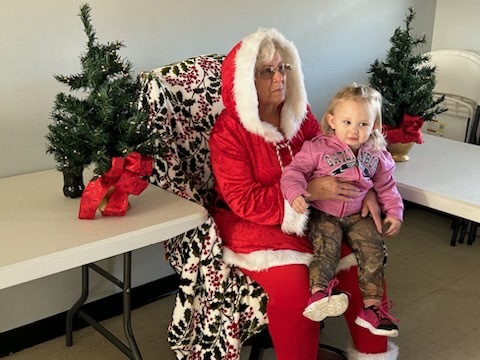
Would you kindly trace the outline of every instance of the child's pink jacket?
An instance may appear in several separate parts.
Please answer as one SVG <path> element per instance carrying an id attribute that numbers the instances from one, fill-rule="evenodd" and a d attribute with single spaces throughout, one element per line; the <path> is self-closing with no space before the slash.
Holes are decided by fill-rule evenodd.
<path id="1" fill-rule="evenodd" d="M 309 204 L 319 210 L 337 217 L 343 217 L 361 212 L 362 202 L 368 190 L 373 187 L 377 193 L 381 209 L 384 213 L 401 221 L 403 220 L 403 201 L 397 189 L 393 174 L 395 163 L 386 148 L 374 152 L 368 143 L 361 146 L 356 157 L 349 147 L 333 135 L 320 135 L 310 140 L 305 142 L 300 152 L 296 154 L 292 162 L 284 169 L 281 179 L 281 189 L 285 199 L 291 204 L 295 198 L 305 193 L 308 181 L 314 178 L 327 175 L 340 177 L 353 182 L 360 190 L 361 194 L 350 202 L 345 202 L 333 200 L 328 200 L 315 201 Z"/>

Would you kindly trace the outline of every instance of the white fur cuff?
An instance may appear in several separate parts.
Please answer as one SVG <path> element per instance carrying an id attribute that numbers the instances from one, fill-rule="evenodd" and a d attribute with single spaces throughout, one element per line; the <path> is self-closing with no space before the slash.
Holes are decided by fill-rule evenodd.
<path id="1" fill-rule="evenodd" d="M 308 220 L 309 211 L 308 211 L 303 214 L 300 214 L 295 211 L 285 199 L 284 201 L 284 218 L 281 227 L 282 231 L 288 234 L 295 234 L 299 236 L 303 236 L 305 232 Z"/>
<path id="2" fill-rule="evenodd" d="M 353 266 L 357 266 L 358 264 L 357 260 L 353 252 L 341 258 L 338 263 L 335 272 L 336 274 L 344 270 L 348 270 L 349 268 Z"/>
<path id="3" fill-rule="evenodd" d="M 396 360 L 399 354 L 399 350 L 398 346 L 393 343 L 389 341 L 388 343 L 387 352 L 383 353 L 373 354 L 365 353 L 361 353 L 352 347 L 347 349 L 348 359 L 351 360 Z"/>
<path id="4" fill-rule="evenodd" d="M 307 266 L 310 264 L 312 255 L 307 253 L 300 252 L 292 250 L 266 250 L 252 251 L 254 252 L 244 254 L 236 253 L 225 247 L 223 250 L 223 260 L 229 265 L 233 265 L 240 268 L 244 268 L 251 271 L 258 271 L 265 270 L 272 267 L 296 264 L 302 264 Z"/>

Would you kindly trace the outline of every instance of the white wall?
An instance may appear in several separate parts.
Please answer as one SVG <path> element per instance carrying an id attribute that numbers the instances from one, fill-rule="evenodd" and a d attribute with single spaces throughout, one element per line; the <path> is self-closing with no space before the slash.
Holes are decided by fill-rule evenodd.
<path id="1" fill-rule="evenodd" d="M 451 49 L 458 49 L 480 51 L 480 33 L 479 28 L 480 2 L 477 0 L 458 0 L 454 2 L 447 0 L 437 0 L 436 14 L 435 19 L 434 30 L 432 40 L 432 50 Z"/>
<path id="2" fill-rule="evenodd" d="M 246 34 L 260 27 L 275 27 L 296 43 L 303 61 L 308 95 L 314 112 L 319 118 L 329 98 L 338 87 L 354 81 L 361 82 L 366 80 L 366 70 L 377 57 L 383 58 L 389 45 L 389 39 L 396 27 L 402 25 L 408 6 L 414 5 L 417 11 L 417 19 L 414 24 L 415 32 L 432 34 L 436 0 L 345 0 L 341 1 L 321 0 L 240 0 L 185 0 L 181 1 L 151 0 L 91 0 L 93 24 L 101 42 L 122 40 L 127 47 L 121 51 L 134 65 L 135 73 L 191 56 L 211 52 L 225 53 Z M 72 74 L 80 71 L 79 54 L 84 51 L 86 38 L 78 14 L 81 1 L 71 0 L 0 0 L 0 165 L 0 177 L 30 172 L 54 167 L 54 159 L 45 155 L 45 136 L 55 93 L 67 90 L 53 79 L 53 74 Z M 0 307 L 11 311 L 1 313 L 0 332 L 67 310 L 78 295 L 80 270 L 76 269 L 27 284 L 0 291 Z M 140 250 L 134 254 L 134 284 L 139 285 L 172 272 L 163 261 L 161 246 Z M 115 291 L 111 287 L 95 285 L 91 292 L 93 300 Z M 105 262 L 106 266 L 120 272 L 118 260 Z M 0 239 L 1 243 L 16 239 Z"/>

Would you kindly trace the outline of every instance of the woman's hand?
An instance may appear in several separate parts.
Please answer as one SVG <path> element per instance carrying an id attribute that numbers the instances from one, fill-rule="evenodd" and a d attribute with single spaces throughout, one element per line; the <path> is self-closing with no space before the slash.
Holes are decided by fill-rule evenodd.
<path id="1" fill-rule="evenodd" d="M 383 229 L 381 214 L 381 210 L 378 201 L 376 193 L 372 188 L 367 193 L 362 203 L 362 207 L 361 216 L 365 217 L 369 215 L 371 216 L 375 224 L 377 231 L 382 235 Z"/>
<path id="2" fill-rule="evenodd" d="M 309 197 L 305 196 L 305 200 L 309 202 L 317 200 L 338 200 L 348 202 L 359 195 L 359 189 L 354 185 L 337 177 L 327 176 L 312 179 L 307 186 L 307 191 L 310 195 Z M 370 215 L 374 221 L 377 231 L 381 234 L 383 230 L 381 215 L 381 210 L 378 203 L 377 196 L 374 190 L 370 189 L 367 193 L 362 203 L 361 217 L 365 217 Z"/>
<path id="3" fill-rule="evenodd" d="M 348 202 L 359 195 L 359 189 L 350 183 L 337 177 L 327 176 L 315 178 L 307 184 L 307 192 L 311 195 L 304 198 L 309 202 L 317 200 L 336 200 Z"/>

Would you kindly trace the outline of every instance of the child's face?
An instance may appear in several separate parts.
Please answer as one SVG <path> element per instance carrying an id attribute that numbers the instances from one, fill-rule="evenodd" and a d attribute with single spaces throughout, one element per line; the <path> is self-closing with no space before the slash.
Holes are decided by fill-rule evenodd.
<path id="1" fill-rule="evenodd" d="M 346 100 L 338 103 L 333 112 L 333 114 L 328 114 L 326 119 L 330 127 L 334 130 L 337 137 L 355 151 L 368 140 L 375 127 L 375 113 L 367 106 L 360 102 L 352 100 Z"/>

